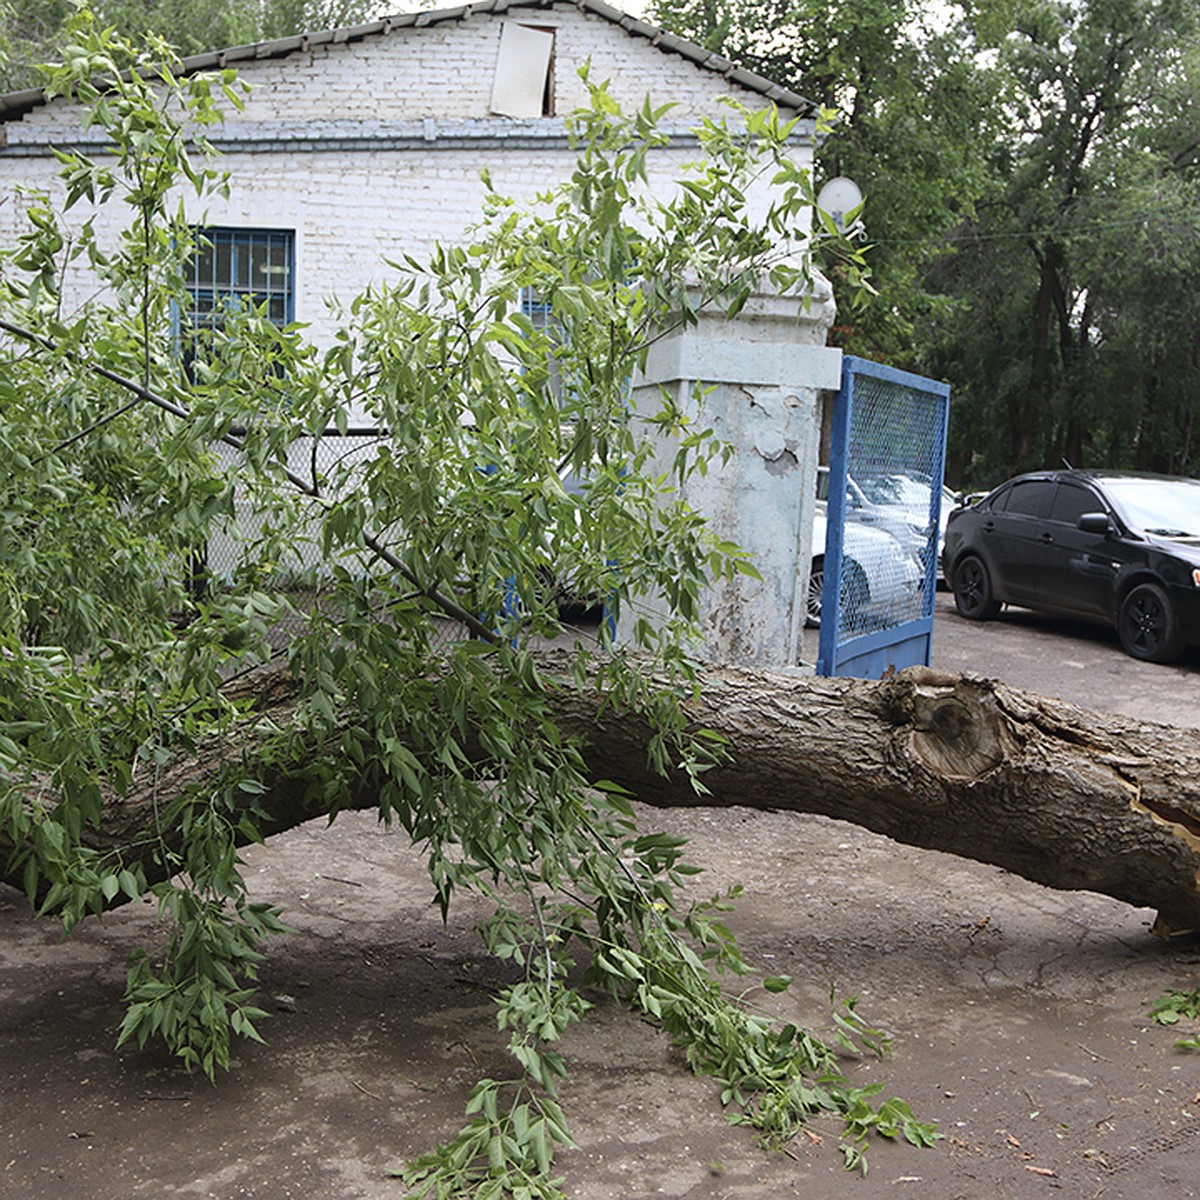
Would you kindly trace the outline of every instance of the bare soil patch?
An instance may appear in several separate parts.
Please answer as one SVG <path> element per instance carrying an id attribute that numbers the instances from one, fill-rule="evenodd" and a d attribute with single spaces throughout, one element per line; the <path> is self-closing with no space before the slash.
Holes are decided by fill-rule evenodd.
<path id="1" fill-rule="evenodd" d="M 831 985 L 896 1035 L 894 1058 L 853 1064 L 857 1077 L 884 1080 L 947 1135 L 932 1152 L 876 1143 L 866 1181 L 841 1169 L 835 1122 L 818 1122 L 783 1154 L 762 1151 L 747 1131 L 726 1124 L 713 1083 L 692 1077 L 665 1038 L 637 1016 L 605 1002 L 566 1047 L 573 1074 L 564 1098 L 581 1149 L 563 1158 L 571 1194 L 589 1200 L 632 1197 L 743 1198 L 920 1195 L 922 1200 L 988 1196 L 1185 1197 L 1200 1194 L 1200 1059 L 1171 1049 L 1172 1033 L 1146 1021 L 1146 1008 L 1162 990 L 1194 980 L 1200 951 L 1151 938 L 1150 915 L 1099 897 L 1057 894 L 986 866 L 907 848 L 822 818 L 737 811 L 646 813 L 646 821 L 689 835 L 708 890 L 745 880 L 751 893 L 735 917 L 747 956 L 766 973 L 791 973 L 797 982 L 784 996 L 752 995 L 782 1016 L 821 1027 Z M 51 923 L 33 923 L 15 892 L 0 897 L 0 1195 L 26 1198 L 247 1197 L 399 1197 L 401 1189 L 384 1171 L 454 1130 L 475 1079 L 509 1072 L 490 998 L 503 975 L 480 951 L 465 905 L 443 928 L 415 850 L 362 814 L 303 827 L 246 856 L 256 896 L 284 905 L 295 930 L 275 944 L 262 976 L 269 1046 L 243 1046 L 236 1071 L 212 1085 L 179 1072 L 161 1051 L 113 1051 L 125 955 L 154 932 L 155 913 L 143 904 L 88 925 L 64 943 Z"/>

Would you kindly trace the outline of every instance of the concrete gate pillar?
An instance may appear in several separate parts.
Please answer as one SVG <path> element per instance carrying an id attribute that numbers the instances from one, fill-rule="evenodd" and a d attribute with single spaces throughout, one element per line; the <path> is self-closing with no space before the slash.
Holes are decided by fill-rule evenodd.
<path id="1" fill-rule="evenodd" d="M 706 518 L 717 537 L 737 543 L 749 553 L 762 581 L 743 576 L 710 585 L 701 601 L 699 656 L 713 662 L 778 669 L 799 668 L 809 567 L 821 417 L 821 392 L 840 386 L 841 351 L 824 345 L 835 312 L 830 285 L 817 275 L 810 304 L 764 292 L 754 295 L 735 319 L 707 311 L 694 326 L 677 330 L 651 348 L 645 371 L 633 379 L 633 408 L 649 414 L 661 409 L 663 388 L 700 428 L 708 427 L 733 450 L 728 462 L 685 482 L 681 498 Z M 618 638 L 626 641 L 637 616 L 654 618 L 654 603 L 620 615 Z M 655 466 L 660 473 L 668 473 L 677 448 L 664 440 Z"/>

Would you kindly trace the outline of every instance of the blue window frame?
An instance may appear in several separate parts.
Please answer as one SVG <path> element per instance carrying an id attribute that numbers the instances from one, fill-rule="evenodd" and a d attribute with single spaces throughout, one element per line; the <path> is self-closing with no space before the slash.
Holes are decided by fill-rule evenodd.
<path id="1" fill-rule="evenodd" d="M 536 328 L 556 328 L 556 324 L 550 304 L 541 297 L 537 290 L 529 286 L 523 286 L 520 293 L 521 311 L 529 317 Z"/>
<path id="2" fill-rule="evenodd" d="M 529 318 L 534 328 L 545 333 L 555 345 L 561 344 L 563 333 L 561 325 L 554 313 L 551 304 L 542 298 L 534 287 L 525 286 L 520 290 L 521 312 Z M 549 363 L 548 387 L 550 396 L 561 406 L 564 400 L 564 383 L 556 356 Z"/>
<path id="3" fill-rule="evenodd" d="M 204 227 L 196 230 L 197 247 L 187 271 L 187 285 L 190 307 L 185 317 L 192 331 L 211 330 L 220 326 L 224 314 L 231 304 L 246 303 L 265 307 L 266 314 L 273 323 L 282 326 L 294 321 L 294 232 L 285 230 Z"/>

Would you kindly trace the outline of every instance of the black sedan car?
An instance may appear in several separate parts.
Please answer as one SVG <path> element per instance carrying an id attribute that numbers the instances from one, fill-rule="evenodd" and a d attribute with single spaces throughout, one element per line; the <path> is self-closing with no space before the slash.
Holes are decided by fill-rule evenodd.
<path id="1" fill-rule="evenodd" d="M 960 614 L 975 621 L 993 618 L 1004 603 L 1057 613 L 1100 618 L 1115 626 L 1124 649 L 1135 658 L 1157 662 L 1173 661 L 1187 645 L 1200 643 L 1200 480 L 1120 471 L 1063 470 L 1026 474 L 1003 484 L 972 505 L 952 512 L 947 523 L 942 568 Z"/>

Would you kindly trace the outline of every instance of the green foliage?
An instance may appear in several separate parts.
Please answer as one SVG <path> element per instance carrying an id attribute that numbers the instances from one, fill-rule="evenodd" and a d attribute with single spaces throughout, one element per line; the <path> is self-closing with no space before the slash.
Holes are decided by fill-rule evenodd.
<path id="1" fill-rule="evenodd" d="M 161 964 L 155 965 L 144 952 L 138 954 L 129 973 L 125 998 L 128 1005 L 117 1040 L 118 1047 L 133 1039 L 142 1047 L 154 1035 L 162 1038 L 188 1069 L 199 1068 L 212 1080 L 217 1070 L 228 1068 L 231 1035 L 263 1041 L 253 1022 L 269 1015 L 252 1004 L 256 966 L 263 956 L 257 948 L 267 935 L 284 931 L 276 911 L 265 905 L 244 902 L 240 877 L 232 870 L 225 872 L 225 885 L 237 895 L 231 913 L 230 896 L 216 889 L 207 898 L 192 887 L 161 885 L 153 889 L 159 900 L 160 911 L 172 920 L 172 931 Z"/>
<path id="2" fill-rule="evenodd" d="M 183 56 L 293 35 L 298 33 L 359 24 L 370 18 L 376 7 L 366 0 L 224 0 L 220 3 L 198 4 L 177 0 L 98 0 L 90 6 L 100 22 L 115 29 L 135 46 L 154 36 L 169 41 Z"/>
<path id="3" fill-rule="evenodd" d="M 562 1179 L 551 1176 L 555 1146 L 574 1147 L 561 1110 L 551 1097 L 534 1093 L 521 1081 L 504 1084 L 487 1078 L 476 1085 L 467 1104 L 468 1123 L 454 1141 L 415 1160 L 407 1169 L 391 1172 L 411 1189 L 405 1195 L 413 1200 L 450 1200 L 454 1197 L 471 1197 L 483 1200 L 555 1200 L 562 1195 Z M 507 1087 L 515 1092 L 514 1100 L 506 1102 L 501 1089 Z"/>
<path id="4" fill-rule="evenodd" d="M 1176 990 L 1169 990 L 1157 999 L 1151 1009 L 1149 1014 L 1154 1021 L 1165 1026 L 1176 1026 L 1182 1019 L 1200 1020 L 1200 989 L 1190 992 L 1183 992 Z M 1200 1050 L 1200 1030 L 1175 1041 L 1174 1045 L 1179 1049 Z"/>
<path id="5" fill-rule="evenodd" d="M 820 264 L 833 282 L 841 316 L 833 338 L 849 351 L 908 368 L 920 365 L 920 330 L 945 320 L 958 306 L 956 298 L 941 293 L 927 273 L 946 252 L 944 236 L 956 229 L 989 189 L 989 156 L 1005 125 L 997 75 L 978 54 L 979 41 L 955 6 L 912 0 L 788 0 L 700 0 L 681 4 L 664 0 L 650 6 L 655 21 L 790 87 L 825 112 L 832 123 L 817 148 L 818 178 L 853 177 L 867 197 L 863 215 L 872 288 L 862 289 L 859 274 L 836 242 L 827 247 Z"/>
<path id="6" fill-rule="evenodd" d="M 678 498 L 678 482 L 720 460 L 725 448 L 671 397 L 644 422 L 630 414 L 628 379 L 661 333 L 717 305 L 733 318 L 763 280 L 806 301 L 810 182 L 785 152 L 790 129 L 773 115 L 739 112 L 699 130 L 704 153 L 669 203 L 646 196 L 647 158 L 663 141 L 652 107 L 624 115 L 603 85 L 568 123 L 577 156 L 572 176 L 525 211 L 491 186 L 471 245 L 396 264 L 392 277 L 349 303 L 338 343 L 322 354 L 248 305 L 234 306 L 189 375 L 181 369 L 171 316 L 195 236 L 181 217 L 173 188 L 220 189 L 202 134 L 241 93 L 230 74 L 177 78 L 83 18 L 49 86 L 81 102 L 114 149 L 100 161 L 62 153 L 63 194 L 31 200 L 29 233 L 3 259 L 4 384 L 0 690 L 1 828 L 35 902 L 70 925 L 121 897 L 151 893 L 172 928 L 164 949 L 138 957 L 130 971 L 121 1043 L 161 1037 L 183 1063 L 211 1076 L 228 1065 L 233 1037 L 259 1038 L 252 990 L 263 939 L 282 928 L 277 913 L 248 901 L 236 848 L 269 832 L 277 782 L 299 783 L 304 813 L 333 815 L 365 792 L 422 847 L 444 916 L 464 888 L 492 902 L 482 940 L 520 975 L 497 1002 L 518 1077 L 477 1087 L 461 1134 L 402 1172 L 416 1196 L 561 1196 L 552 1155 L 571 1141 L 554 1096 L 567 1067 L 557 1045 L 589 1007 L 583 987 L 604 988 L 659 1021 L 742 1121 L 779 1143 L 815 1112 L 841 1113 L 853 1165 L 869 1130 L 926 1144 L 933 1135 L 898 1100 L 876 1104 L 818 1038 L 753 1011 L 716 982 L 748 973 L 724 918 L 730 896 L 685 905 L 680 891 L 694 875 L 679 839 L 637 831 L 626 795 L 589 779 L 581 751 L 552 718 L 560 689 L 598 685 L 615 711 L 650 724 L 654 767 L 686 766 L 698 787 L 723 748 L 710 738 L 686 736 L 681 700 L 699 685 L 688 636 L 707 579 L 754 569 Z M 667 619 L 634 621 L 635 647 L 578 648 L 566 679 L 544 677 L 529 645 L 563 631 L 549 580 L 635 613 L 651 598 Z M 224 682 L 283 655 L 296 693 L 287 721 L 275 726 Z M 297 472 L 297 453 L 354 412 L 382 430 L 370 453 Z M 120 845 L 93 841 L 105 805 L 136 787 L 151 790 L 153 819 Z M 241 556 L 229 576 L 199 599 L 183 583 L 196 550 L 223 530 Z M 887 1044 L 847 1002 L 834 1012 L 834 1042 L 878 1052 Z M 75 215 L 92 203 L 128 207 L 132 220 L 115 242 Z M 66 268 L 92 271 L 100 297 L 70 311 L 61 286 Z M 765 172 L 776 199 L 761 225 L 747 219 L 746 187 Z M 308 593 L 289 591 L 302 549 L 321 562 Z M 652 475 L 651 438 L 676 440 L 672 470 Z M 187 763 L 222 747 L 222 771 L 189 776 Z M 535 324 L 521 309 L 532 289 L 550 318 Z M 292 632 L 277 652 L 271 634 L 285 618 Z M 580 496 L 562 486 L 567 471 L 583 481 Z"/>
<path id="7" fill-rule="evenodd" d="M 303 32 L 361 24 L 374 16 L 378 7 L 367 0 L 214 0 L 204 3 L 193 0 L 97 0 L 87 6 L 102 27 L 115 29 L 123 38 L 139 48 L 150 48 L 158 41 L 169 43 L 183 56 L 295 35 Z M 69 0 L 7 0 L 0 8 L 0 92 L 40 85 L 37 64 L 57 59 L 71 38 L 71 21 L 78 7 Z"/>
<path id="8" fill-rule="evenodd" d="M 75 12 L 70 0 L 5 0 L 0 6 L 0 90 L 9 91 L 34 86 L 39 82 L 35 64 L 53 57 L 62 30 Z"/>
<path id="9" fill-rule="evenodd" d="M 850 175 L 863 187 L 872 291 L 860 289 L 835 255 L 821 263 L 833 281 L 841 315 L 833 336 L 847 349 L 950 381 L 955 399 L 948 474 L 963 484 L 993 483 L 1020 469 L 1060 465 L 1130 467 L 1188 474 L 1200 471 L 1196 429 L 1196 244 L 1199 35 L 1195 5 L 1175 0 L 962 0 L 949 4 L 917 0 L 786 4 L 779 0 L 692 0 L 651 5 L 660 22 L 789 86 L 837 115 L 817 154 L 821 176 Z"/>
<path id="10" fill-rule="evenodd" d="M 926 361 L 960 385 L 959 458 L 975 479 L 993 480 L 1016 469 L 1059 464 L 1135 467 L 1183 472 L 1195 471 L 1194 412 L 1195 294 L 1179 286 L 1179 268 L 1194 270 L 1194 248 L 1184 211 L 1193 212 L 1197 201 L 1194 157 L 1197 26 L 1193 7 L 1162 0 L 1115 5 L 1094 0 L 1085 4 L 1018 4 L 997 58 L 1013 133 L 996 147 L 991 197 L 975 221 L 963 226 L 958 257 L 943 264 L 941 286 L 971 299 L 958 322 L 936 330 Z"/>

